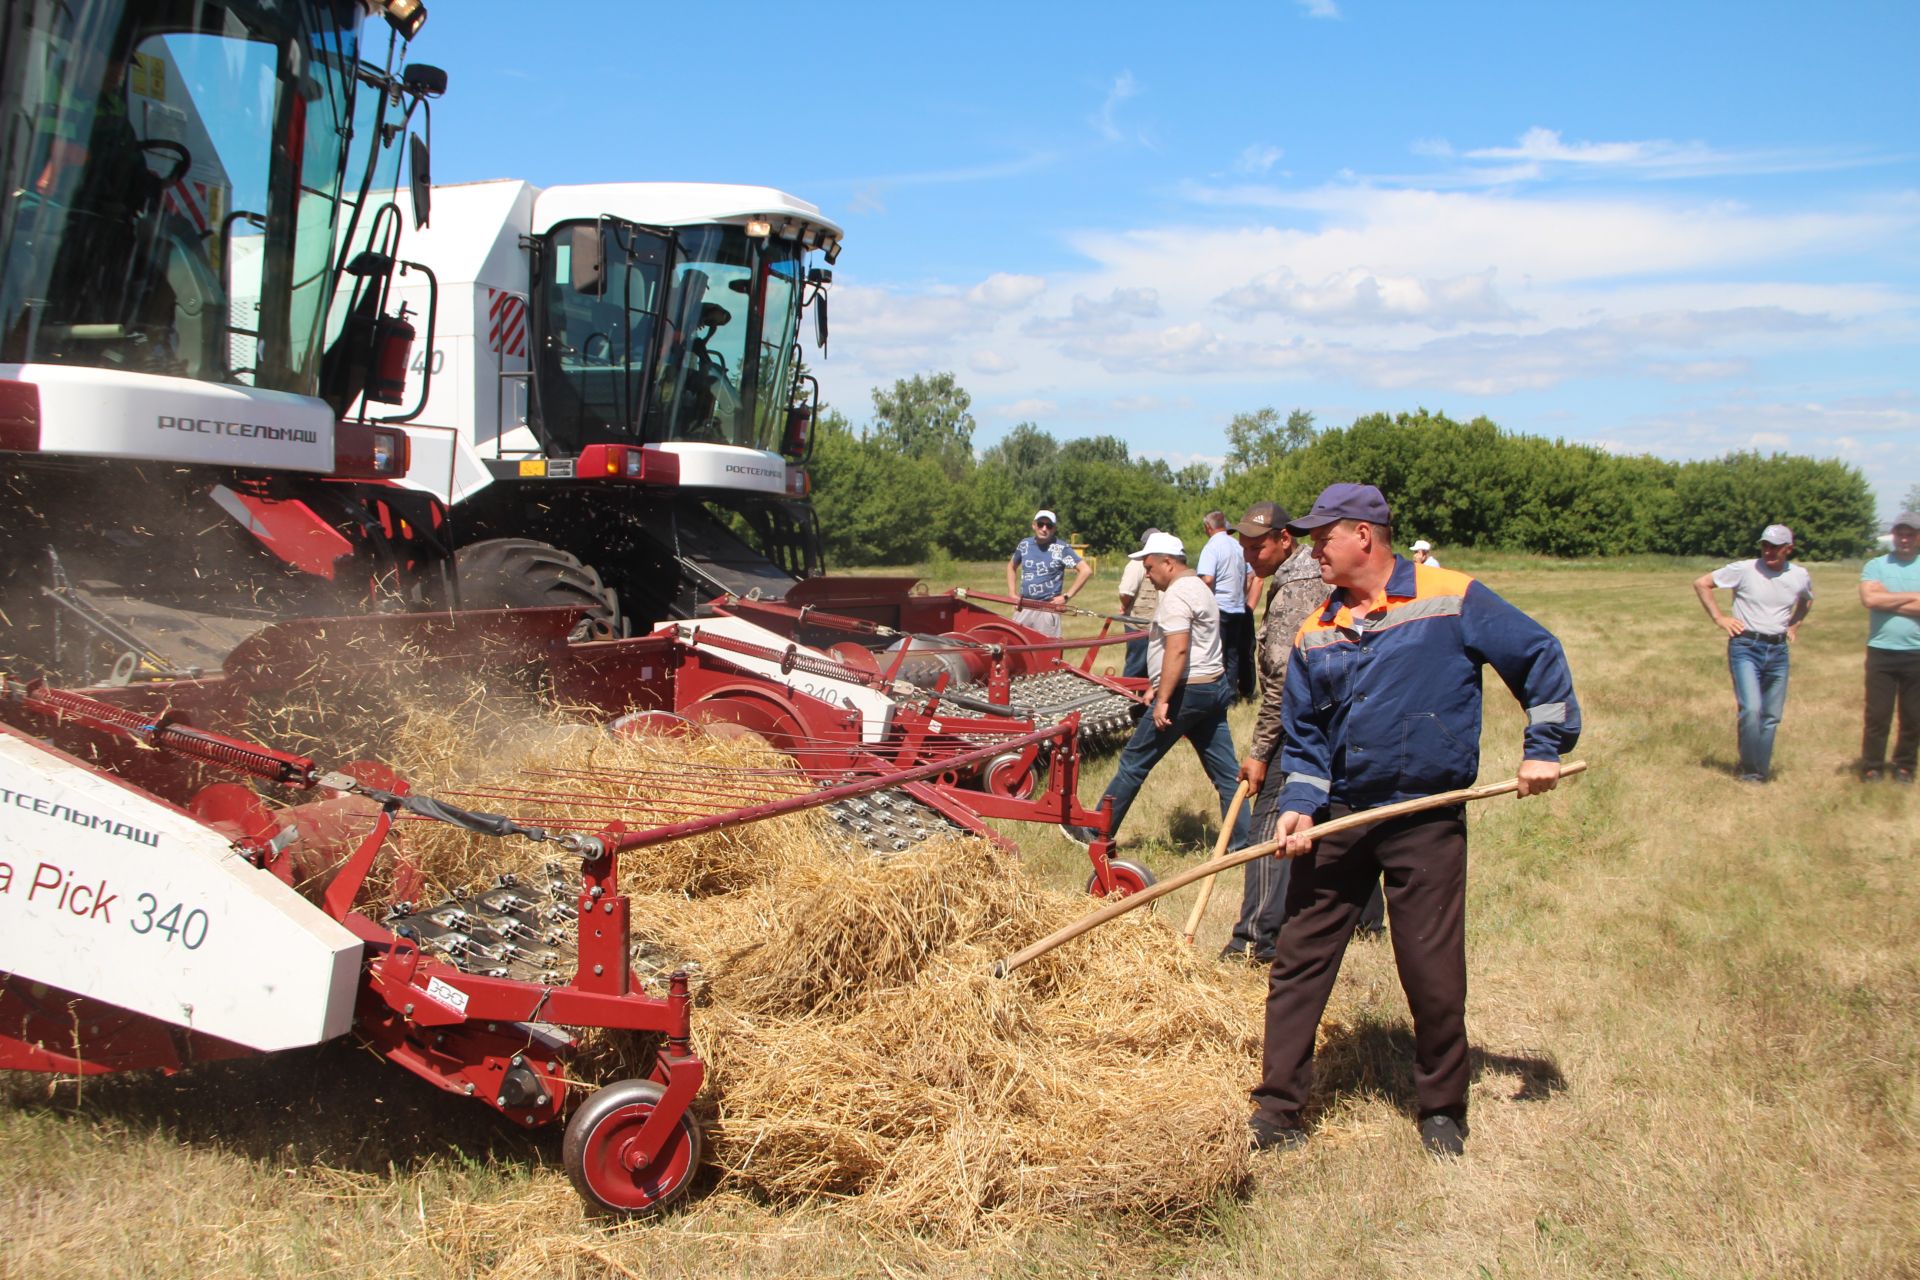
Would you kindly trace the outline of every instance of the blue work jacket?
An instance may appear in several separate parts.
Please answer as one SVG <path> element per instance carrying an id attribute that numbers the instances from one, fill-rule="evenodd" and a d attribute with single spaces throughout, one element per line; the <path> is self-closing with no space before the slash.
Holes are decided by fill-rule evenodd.
<path id="1" fill-rule="evenodd" d="M 1580 714 L 1563 648 L 1551 633 L 1478 581 L 1460 572 L 1415 563 L 1396 555 L 1383 613 L 1357 620 L 1339 589 L 1320 612 L 1307 616 L 1295 638 L 1285 688 L 1281 766 L 1287 776 L 1280 808 L 1312 815 L 1334 801 L 1361 810 L 1474 785 L 1478 774 L 1482 720 L 1481 667 L 1491 665 L 1526 710 L 1525 759 L 1558 760 L 1579 739 Z"/>

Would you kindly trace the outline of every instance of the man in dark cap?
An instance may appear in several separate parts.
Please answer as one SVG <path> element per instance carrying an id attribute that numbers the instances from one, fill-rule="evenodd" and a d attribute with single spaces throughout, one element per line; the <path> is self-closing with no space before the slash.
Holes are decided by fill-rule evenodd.
<path id="1" fill-rule="evenodd" d="M 1381 492 L 1369 485 L 1334 484 L 1290 527 L 1308 535 L 1330 597 L 1299 629 L 1290 659 L 1284 704 L 1279 833 L 1295 857 L 1268 995 L 1262 1072 L 1249 1133 L 1255 1149 L 1286 1148 L 1302 1143 L 1315 1037 L 1342 956 L 1376 878 L 1384 874 L 1395 959 L 1414 1023 L 1414 1079 L 1422 1144 L 1438 1158 L 1464 1151 L 1469 1070 L 1465 1020 L 1465 815 L 1461 805 L 1408 815 L 1314 841 L 1303 832 L 1316 821 L 1470 786 L 1479 770 L 1481 667 L 1490 665 L 1527 710 L 1518 793 L 1525 797 L 1553 789 L 1560 775 L 1560 756 L 1577 742 L 1581 716 L 1560 642 L 1537 623 L 1464 573 L 1412 563 L 1391 551 L 1391 514 Z"/>
<path id="2" fill-rule="evenodd" d="M 1248 566 L 1255 578 L 1266 582 L 1266 609 L 1256 643 L 1261 699 L 1251 746 L 1239 769 L 1239 778 L 1248 783 L 1254 797 L 1250 839 L 1256 842 L 1273 839 L 1278 819 L 1279 777 L 1271 788 L 1264 785 L 1281 744 L 1283 695 L 1294 635 L 1306 617 L 1324 603 L 1329 591 L 1304 543 L 1287 527 L 1291 515 L 1276 502 L 1265 501 L 1252 504 L 1234 528 Z M 1282 916 L 1290 863 L 1277 859 L 1261 859 L 1246 865 L 1240 916 L 1220 958 L 1270 963 Z"/>
<path id="3" fill-rule="evenodd" d="M 1915 777 L 1916 753 L 1920 751 L 1920 513 L 1905 511 L 1896 517 L 1891 528 L 1892 549 L 1864 566 L 1859 590 L 1861 601 L 1869 610 L 1870 628 L 1866 661 L 1866 706 L 1860 769 L 1862 779 L 1872 781 L 1889 776 L 1886 752 L 1888 735 L 1897 707 L 1898 721 L 1891 762 L 1891 778 L 1910 785 Z"/>

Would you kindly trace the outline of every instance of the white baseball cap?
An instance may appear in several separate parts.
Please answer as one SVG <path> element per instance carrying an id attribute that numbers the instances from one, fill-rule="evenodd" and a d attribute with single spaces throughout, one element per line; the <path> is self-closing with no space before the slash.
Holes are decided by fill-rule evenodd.
<path id="1" fill-rule="evenodd" d="M 1043 520 L 1051 522 L 1057 525 L 1058 521 L 1056 514 L 1052 510 L 1046 509 L 1041 509 L 1035 513 L 1032 519 L 1036 522 Z"/>
<path id="2" fill-rule="evenodd" d="M 1155 531 L 1147 536 L 1141 549 L 1129 554 L 1129 559 L 1140 560 L 1155 554 L 1184 558 L 1186 553 L 1182 540 L 1174 534 L 1161 531 Z"/>
<path id="3" fill-rule="evenodd" d="M 1781 546 L 1791 546 L 1794 542 L 1793 533 L 1789 527 L 1783 524 L 1770 524 L 1763 531 L 1760 537 L 1760 543 Z"/>
<path id="4" fill-rule="evenodd" d="M 1431 551 L 1432 548 L 1431 543 L 1424 539 L 1415 541 L 1410 548 L 1413 551 Z"/>

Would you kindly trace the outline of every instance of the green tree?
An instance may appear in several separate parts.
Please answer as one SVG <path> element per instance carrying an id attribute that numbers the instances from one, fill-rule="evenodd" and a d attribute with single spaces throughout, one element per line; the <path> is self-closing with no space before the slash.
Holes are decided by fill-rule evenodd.
<path id="1" fill-rule="evenodd" d="M 1901 511 L 1920 511 L 1920 482 L 1909 488 L 1901 504 Z"/>
<path id="2" fill-rule="evenodd" d="M 872 395 L 875 411 L 870 435 L 874 442 L 905 456 L 935 461 L 952 481 L 961 478 L 974 464 L 971 441 L 976 424 L 969 411 L 971 398 L 950 373 L 936 373 L 897 380 L 890 390 L 873 389 Z"/>
<path id="3" fill-rule="evenodd" d="M 815 491 L 813 499 L 829 567 L 908 563 L 924 559 L 945 516 L 950 485 L 937 461 L 904 455 L 892 447 L 858 435 L 838 411 L 823 411 L 810 470 Z"/>
<path id="4" fill-rule="evenodd" d="M 1310 445 L 1317 434 L 1312 413 L 1297 409 L 1291 412 L 1283 422 L 1275 408 L 1266 407 L 1254 412 L 1236 414 L 1226 428 L 1228 452 L 1224 470 L 1229 476 L 1271 467 L 1286 455 Z"/>

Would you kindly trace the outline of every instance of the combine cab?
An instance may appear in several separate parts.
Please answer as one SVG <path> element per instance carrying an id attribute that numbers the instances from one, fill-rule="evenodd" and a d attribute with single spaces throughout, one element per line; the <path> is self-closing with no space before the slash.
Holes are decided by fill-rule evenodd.
<path id="1" fill-rule="evenodd" d="M 410 116 L 445 80 L 431 69 L 395 70 L 425 13 L 415 1 L 7 0 L 0 12 L 0 92 L 11 124 L 0 141 L 0 540 L 0 666 L 80 679 L 140 679 L 212 666 L 245 634 L 275 617 L 434 603 L 447 595 L 442 511 L 428 496 L 396 486 L 409 460 L 405 431 L 364 412 L 343 421 L 349 404 L 399 396 L 379 370 L 406 363 L 404 319 L 381 311 L 401 221 L 392 203 L 367 198 L 397 182 Z M 369 10 L 385 11 L 388 23 L 366 28 Z"/>
<path id="2" fill-rule="evenodd" d="M 776 598 L 822 566 L 805 470 L 817 390 L 801 366 L 802 313 L 811 307 L 815 340 L 825 345 L 825 291 L 842 232 L 812 205 L 764 187 L 653 183 L 537 188 L 522 181 L 454 185 L 434 191 L 435 221 L 409 248 L 432 274 L 403 280 L 397 294 L 422 314 L 438 309 L 437 339 L 412 362 L 408 399 L 424 395 L 425 409 L 410 422 L 414 463 L 408 482 L 448 504 L 466 608 L 581 605 L 598 636 L 636 634 L 665 619 L 694 617 L 725 593 Z"/>

